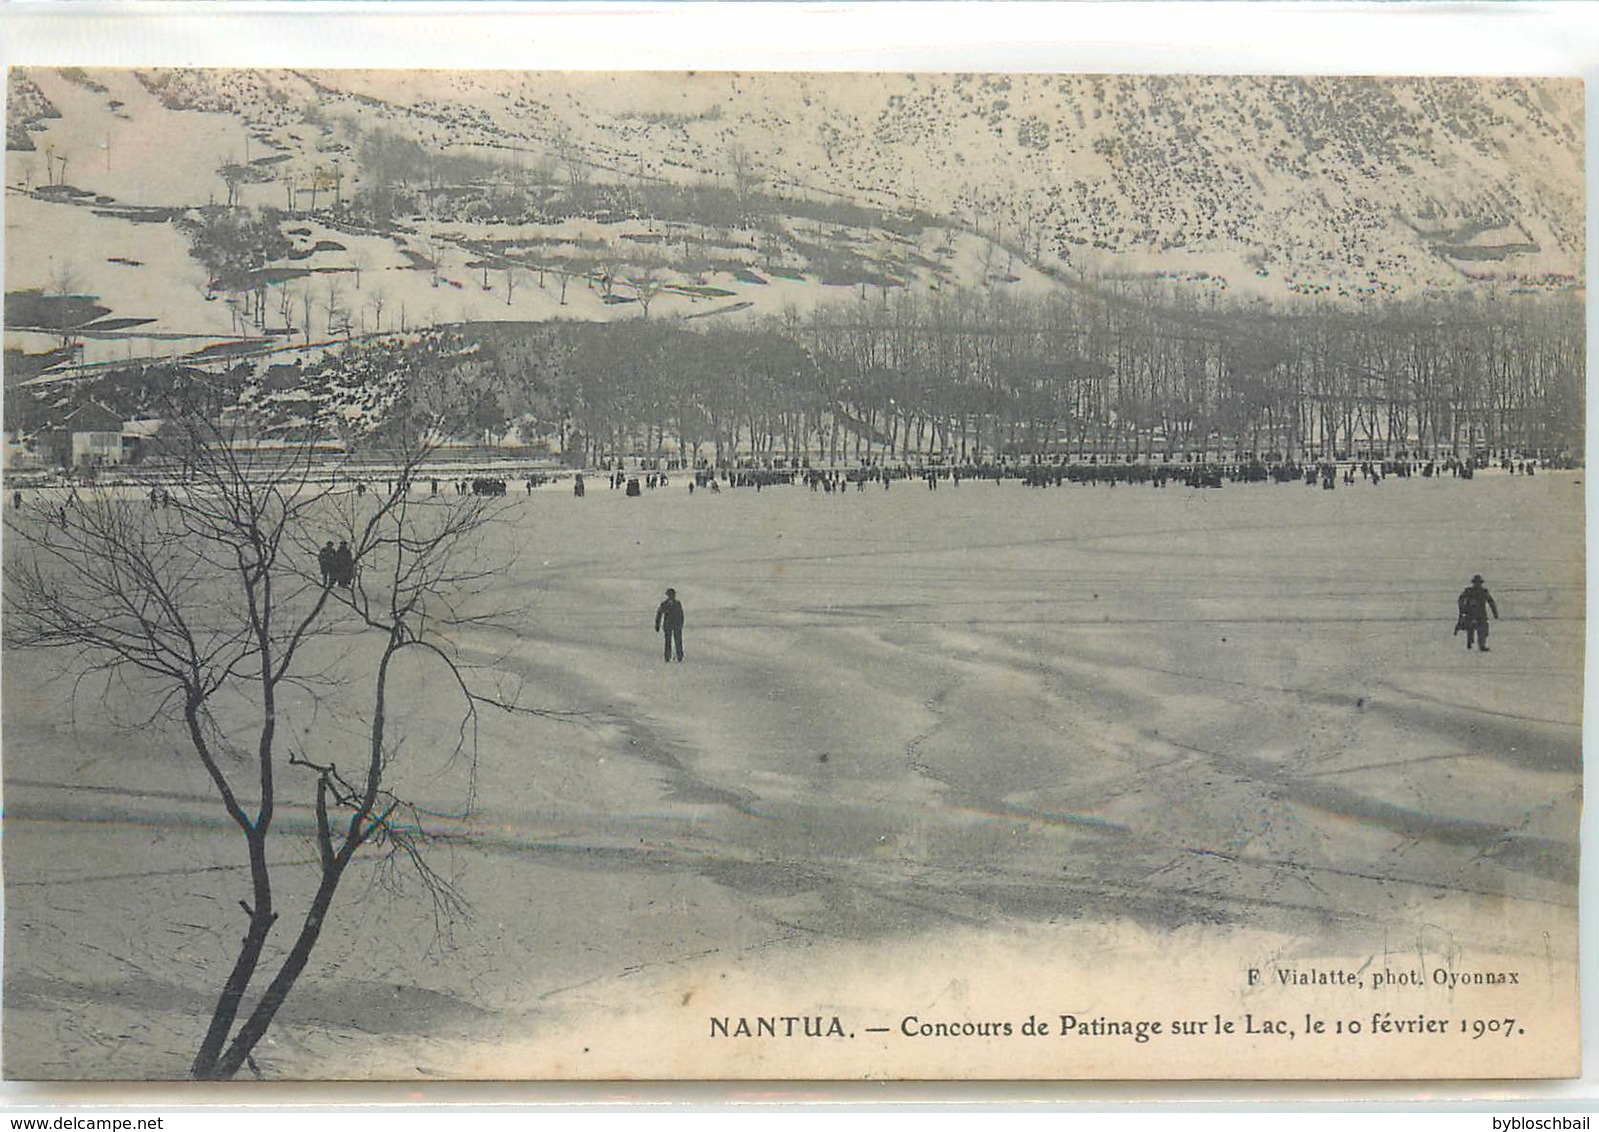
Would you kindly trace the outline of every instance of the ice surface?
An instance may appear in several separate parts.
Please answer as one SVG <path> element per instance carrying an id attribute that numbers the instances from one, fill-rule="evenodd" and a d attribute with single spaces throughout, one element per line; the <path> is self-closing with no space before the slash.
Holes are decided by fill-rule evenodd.
<path id="1" fill-rule="evenodd" d="M 632 500 L 595 482 L 583 500 L 557 485 L 503 503 L 505 625 L 460 643 L 527 702 L 577 715 L 565 719 L 485 718 L 476 811 L 439 824 L 455 838 L 438 856 L 474 909 L 440 939 L 425 906 L 352 877 L 328 934 L 258 1058 L 271 1076 L 464 1073 L 496 1042 L 641 1007 L 653 972 L 760 969 L 770 979 L 816 978 L 818 966 L 893 970 L 959 938 L 977 955 L 1007 939 L 1095 954 L 1096 931 L 1132 931 L 1156 949 L 1204 932 L 1247 932 L 1289 955 L 1370 954 L 1438 937 L 1480 955 L 1534 949 L 1554 962 L 1574 957 L 1584 594 L 1581 473 L 1390 480 L 1326 492 L 1297 485 L 1027 489 L 1012 481 L 827 494 L 791 487 L 688 494 L 685 479 Z M 6 1072 L 13 1076 L 182 1076 L 236 937 L 243 851 L 175 738 L 115 727 L 88 684 L 69 697 L 50 656 L 5 663 Z M 426 751 L 454 725 L 437 686 L 408 694 L 406 787 L 449 807 Z M 1468 652 L 1453 631 L 1455 594 L 1480 571 L 1500 605 L 1489 654 Z M 663 665 L 651 615 L 668 585 L 686 605 L 685 663 Z M 302 702 L 285 710 L 308 743 L 334 747 L 357 721 L 314 719 Z M 310 859 L 305 812 L 288 810 L 277 859 Z M 582 1066 L 527 1065 L 522 1072 L 582 1072 Z"/>

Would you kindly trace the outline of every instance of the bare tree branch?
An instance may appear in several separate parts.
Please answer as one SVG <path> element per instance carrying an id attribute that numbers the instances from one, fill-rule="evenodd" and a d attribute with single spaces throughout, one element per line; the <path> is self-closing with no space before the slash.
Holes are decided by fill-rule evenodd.
<path id="1" fill-rule="evenodd" d="M 450 814 L 450 808 L 399 796 L 386 779 L 403 754 L 391 680 L 397 659 L 412 654 L 443 665 L 459 698 L 458 727 L 441 752 L 443 769 L 464 778 L 463 817 L 475 806 L 479 710 L 531 711 L 481 681 L 443 634 L 494 624 L 475 604 L 503 568 L 486 559 L 482 533 L 494 519 L 486 500 L 412 499 L 411 488 L 430 449 L 412 441 L 399 452 L 399 474 L 382 493 L 351 488 L 314 462 L 313 434 L 269 444 L 189 414 L 175 414 L 161 439 L 159 456 L 181 481 L 161 508 L 94 486 L 53 508 L 39 502 L 6 515 L 5 636 L 10 647 L 56 650 L 75 679 L 102 678 L 139 706 L 141 726 L 171 725 L 241 837 L 249 866 L 249 897 L 237 901 L 248 922 L 190 1070 L 196 1078 L 228 1078 L 244 1066 L 309 960 L 348 867 L 364 847 L 374 851 L 384 876 L 402 867 L 417 877 L 440 933 L 467 909 L 458 889 L 427 860 L 427 819 Z M 271 864 L 272 832 L 278 805 L 303 788 L 298 802 L 314 814 L 316 889 L 297 918 L 294 935 L 247 1014 L 240 1014 L 279 921 L 277 869 L 306 867 L 299 859 Z M 349 541 L 356 574 L 346 587 L 312 570 L 322 535 L 337 532 Z M 365 734 L 360 755 L 344 761 L 312 757 L 303 747 L 313 728 L 338 748 L 358 721 Z"/>

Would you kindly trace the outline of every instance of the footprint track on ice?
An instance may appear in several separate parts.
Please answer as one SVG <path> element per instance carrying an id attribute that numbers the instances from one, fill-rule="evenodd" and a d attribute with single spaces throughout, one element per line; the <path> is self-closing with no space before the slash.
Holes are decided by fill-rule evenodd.
<path id="1" fill-rule="evenodd" d="M 917 734 L 907 741 L 904 756 L 907 767 L 919 774 L 947 786 L 952 785 L 919 758 L 920 748 L 943 727 L 943 705 L 954 691 L 966 682 L 964 677 L 958 675 L 922 703 L 923 708 L 935 717 L 932 725 Z"/>

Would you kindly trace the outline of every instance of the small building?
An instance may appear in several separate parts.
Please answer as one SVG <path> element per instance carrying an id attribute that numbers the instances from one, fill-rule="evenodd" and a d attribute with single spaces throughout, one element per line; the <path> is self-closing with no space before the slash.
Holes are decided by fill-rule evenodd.
<path id="1" fill-rule="evenodd" d="M 123 423 L 121 415 L 96 402 L 87 402 L 70 412 L 63 422 L 71 437 L 71 462 L 73 466 L 96 466 L 121 463 L 123 455 L 122 433 Z"/>
<path id="2" fill-rule="evenodd" d="M 71 410 L 56 424 L 39 430 L 35 438 L 36 447 L 48 465 L 72 467 L 93 467 L 123 463 L 123 422 L 120 414 L 97 402 L 89 401 Z"/>

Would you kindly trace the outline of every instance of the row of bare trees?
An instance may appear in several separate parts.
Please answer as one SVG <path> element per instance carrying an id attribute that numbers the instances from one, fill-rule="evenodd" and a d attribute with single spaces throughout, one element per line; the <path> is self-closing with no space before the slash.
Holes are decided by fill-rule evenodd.
<path id="1" fill-rule="evenodd" d="M 1293 313 L 1231 306 L 1143 286 L 1018 298 L 1001 290 L 922 295 L 898 291 L 747 325 L 709 327 L 645 319 L 620 324 L 471 327 L 470 376 L 440 382 L 490 391 L 495 413 L 562 434 L 563 449 L 592 461 L 609 454 L 671 450 L 724 462 L 739 456 L 858 460 L 919 456 L 978 462 L 1017 452 L 1144 459 L 1190 453 L 1199 459 L 1241 453 L 1294 460 L 1349 454 L 1555 453 L 1580 448 L 1584 334 L 1580 298 L 1570 294 L 1438 298 L 1350 310 L 1329 304 Z"/>
<path id="2" fill-rule="evenodd" d="M 1159 296 L 1127 289 L 1026 299 L 997 294 L 922 298 L 905 295 L 877 306 L 823 309 L 787 329 L 835 379 L 839 410 L 853 419 L 858 446 L 970 459 L 1026 450 L 1125 456 L 1274 452 L 1288 459 L 1356 452 L 1556 451 L 1578 444 L 1584 343 L 1581 303 L 1573 296 L 1425 300 L 1353 311 L 1329 305 L 1294 313 L 1228 308 L 1180 294 Z"/>

